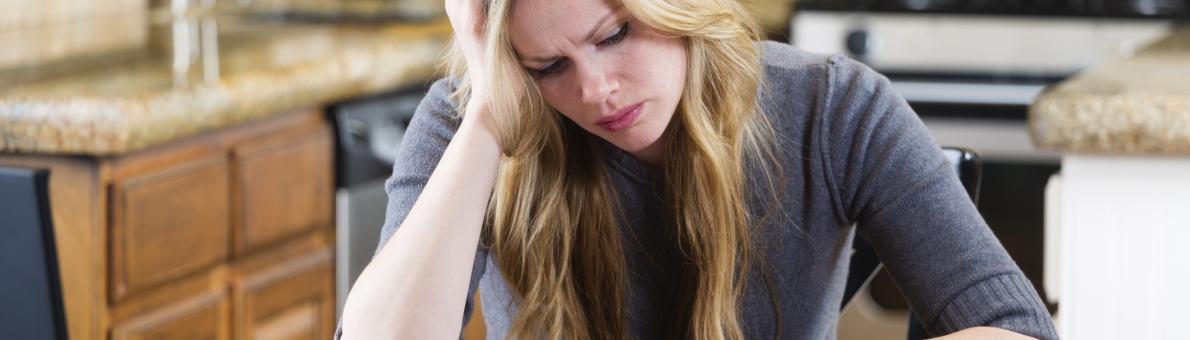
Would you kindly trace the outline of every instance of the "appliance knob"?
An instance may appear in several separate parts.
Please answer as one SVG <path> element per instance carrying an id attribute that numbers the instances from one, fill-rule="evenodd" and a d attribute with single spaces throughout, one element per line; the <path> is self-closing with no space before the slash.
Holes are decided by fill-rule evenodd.
<path id="1" fill-rule="evenodd" d="M 937 1 L 929 0 L 901 0 L 901 5 L 906 9 L 912 11 L 923 11 L 933 9 L 938 5 Z"/>
<path id="2" fill-rule="evenodd" d="M 1181 1 L 1171 0 L 1130 0 L 1128 11 L 1132 14 L 1144 16 L 1175 16 L 1185 14 L 1185 3 Z"/>
<path id="3" fill-rule="evenodd" d="M 858 59 L 863 59 L 869 55 L 872 51 L 872 43 L 871 34 L 865 29 L 856 29 L 849 31 L 846 35 L 846 49 L 852 56 Z"/>

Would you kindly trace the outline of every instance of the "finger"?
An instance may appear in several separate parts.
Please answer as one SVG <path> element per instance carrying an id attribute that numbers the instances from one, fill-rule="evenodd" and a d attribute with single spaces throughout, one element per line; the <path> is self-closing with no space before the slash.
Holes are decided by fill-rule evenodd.
<path id="1" fill-rule="evenodd" d="M 486 26 L 487 16 L 490 11 L 491 0 L 472 0 L 476 5 L 476 26 L 477 32 L 482 30 L 482 28 Z"/>

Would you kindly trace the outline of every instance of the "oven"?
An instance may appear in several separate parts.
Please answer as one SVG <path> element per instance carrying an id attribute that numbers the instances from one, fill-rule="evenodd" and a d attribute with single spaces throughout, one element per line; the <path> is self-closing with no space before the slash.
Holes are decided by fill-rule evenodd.
<path id="1" fill-rule="evenodd" d="M 1174 19 L 1186 17 L 1189 0 L 1024 0 L 1002 1 L 956 0 L 799 0 L 790 22 L 790 43 L 803 49 L 823 53 L 843 53 L 862 62 L 889 77 L 895 89 L 909 102 L 941 145 L 966 147 L 975 150 L 984 159 L 979 211 L 1054 314 L 1060 311 L 1058 303 L 1047 294 L 1046 277 L 1053 269 L 1045 265 L 1044 190 L 1048 178 L 1059 170 L 1059 155 L 1033 149 L 1025 122 L 1028 107 L 1042 90 L 1086 68 L 1115 58 L 1126 58 L 1167 31 Z M 907 304 L 886 273 L 879 275 L 856 299 L 840 319 L 839 339 L 905 339 Z"/>

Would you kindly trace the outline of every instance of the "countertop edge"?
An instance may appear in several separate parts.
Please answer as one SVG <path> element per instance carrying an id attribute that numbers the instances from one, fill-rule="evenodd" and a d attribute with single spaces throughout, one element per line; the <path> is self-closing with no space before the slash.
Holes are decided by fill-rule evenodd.
<path id="1" fill-rule="evenodd" d="M 1047 151 L 1059 151 L 1067 153 L 1165 155 L 1190 155 L 1190 95 L 1125 93 L 1113 94 L 1082 94 L 1047 91 L 1030 106 L 1028 124 L 1030 135 L 1036 148 Z"/>
<path id="2" fill-rule="evenodd" d="M 357 96 L 363 96 L 431 80 L 440 72 L 436 70 L 447 40 L 444 36 L 394 44 L 378 42 L 367 47 L 340 51 L 331 57 L 278 69 L 268 69 L 223 79 L 216 84 L 195 86 L 182 90 L 169 90 L 135 97 L 46 99 L 6 98 L 0 100 L 0 153 L 108 156 L 134 152 L 180 139 L 277 115 L 303 107 L 326 104 Z"/>

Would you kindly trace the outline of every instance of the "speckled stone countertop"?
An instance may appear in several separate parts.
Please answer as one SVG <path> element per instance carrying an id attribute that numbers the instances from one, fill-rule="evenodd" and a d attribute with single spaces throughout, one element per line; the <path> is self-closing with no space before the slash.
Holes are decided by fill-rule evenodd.
<path id="1" fill-rule="evenodd" d="M 1190 154 L 1190 27 L 1183 25 L 1172 30 L 1170 34 L 1144 49 L 1132 58 L 1111 62 L 1090 69 L 1046 90 L 1030 107 L 1029 126 L 1034 145 L 1040 149 L 1072 153 L 1123 154 Z"/>
<path id="2" fill-rule="evenodd" d="M 335 1 L 319 0 L 254 0 L 243 4 L 229 2 L 221 3 L 226 7 L 238 7 L 261 15 L 272 16 L 278 16 L 301 20 L 310 20 L 314 21 L 332 18 L 343 18 L 360 21 L 383 20 L 387 18 L 395 18 L 412 21 L 425 20 L 446 15 L 442 0 L 339 0 Z"/>
<path id="3" fill-rule="evenodd" d="M 136 46 L 96 54 L 64 57 L 47 64 L 0 70 L 0 153 L 30 153 L 86 155 L 114 155 L 139 150 L 189 136 L 271 116 L 302 107 L 318 106 L 353 97 L 367 95 L 427 81 L 437 75 L 436 67 L 450 37 L 450 25 L 445 19 L 426 23 L 347 25 L 278 23 L 231 14 L 176 19 L 146 25 L 147 32 Z M 0 50 L 8 50 L 16 46 L 0 46 Z M 105 28 L 96 27 L 99 36 Z"/>

